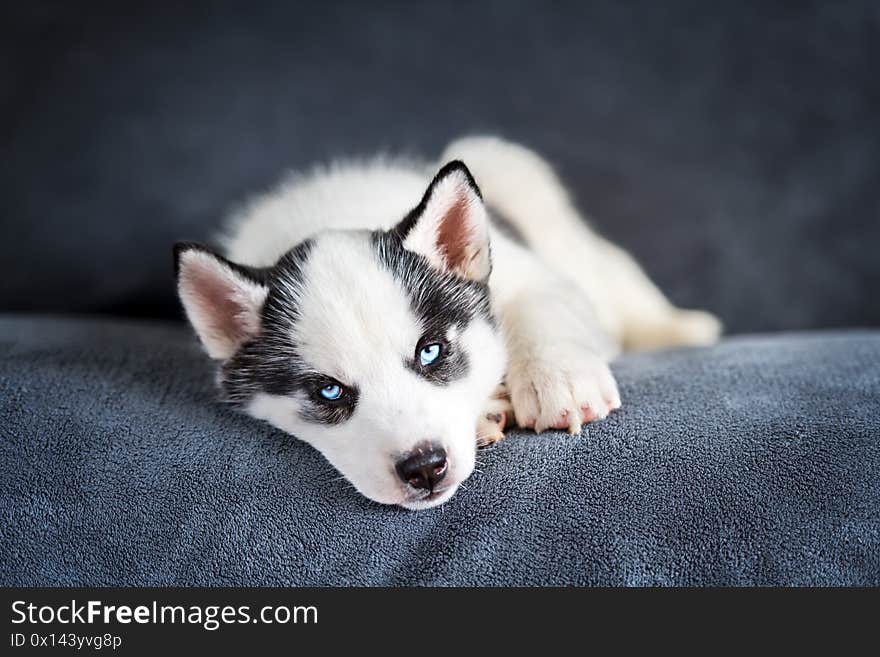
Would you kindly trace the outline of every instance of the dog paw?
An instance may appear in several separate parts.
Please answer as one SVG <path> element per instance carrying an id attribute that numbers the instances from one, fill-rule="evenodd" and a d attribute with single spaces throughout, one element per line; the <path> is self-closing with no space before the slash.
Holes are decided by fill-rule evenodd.
<path id="1" fill-rule="evenodd" d="M 580 433 L 583 424 L 607 417 L 610 412 L 620 407 L 621 401 L 616 382 L 606 362 L 589 352 L 578 356 L 564 359 L 564 364 L 546 359 L 533 359 L 511 367 L 507 379 L 515 418 L 518 425 L 525 428 L 532 428 L 537 432 L 552 429 L 566 430 L 573 434 Z"/>
<path id="2" fill-rule="evenodd" d="M 477 447 L 482 448 L 492 446 L 505 437 L 504 430 L 507 424 L 508 417 L 512 417 L 512 408 L 507 388 L 502 383 L 496 390 L 488 401 L 477 422 Z"/>

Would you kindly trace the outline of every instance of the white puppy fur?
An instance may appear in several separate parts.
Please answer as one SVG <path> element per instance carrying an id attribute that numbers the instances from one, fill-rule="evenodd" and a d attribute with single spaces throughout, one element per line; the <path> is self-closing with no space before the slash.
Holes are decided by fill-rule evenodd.
<path id="1" fill-rule="evenodd" d="M 462 161 L 442 168 L 392 159 L 334 165 L 288 179 L 274 191 L 250 202 L 234 215 L 224 241 L 228 260 L 193 244 L 178 247 L 178 288 L 185 310 L 209 355 L 221 363 L 220 380 L 228 398 L 253 416 L 265 420 L 313 445 L 369 499 L 416 509 L 444 503 L 473 471 L 476 440 L 493 443 L 510 422 L 539 431 L 552 427 L 579 433 L 583 423 L 604 418 L 622 403 L 608 363 L 620 350 L 708 344 L 717 339 L 721 324 L 706 312 L 675 309 L 625 252 L 593 232 L 576 210 L 550 166 L 531 150 L 499 139 L 473 136 L 450 144 L 439 162 Z"/>

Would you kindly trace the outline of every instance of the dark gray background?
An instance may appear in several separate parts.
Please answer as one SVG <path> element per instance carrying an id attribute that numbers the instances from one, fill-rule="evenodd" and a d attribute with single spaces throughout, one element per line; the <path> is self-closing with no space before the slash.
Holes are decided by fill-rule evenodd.
<path id="1" fill-rule="evenodd" d="M 808 3 L 602 2 L 498 2 L 366 2 L 214 3 L 181 7 L 89 7 L 86 3 L 19 2 L 0 19 L 0 185 L 2 216 L 0 309 L 171 316 L 176 314 L 169 251 L 174 240 L 208 238 L 232 203 L 274 182 L 284 170 L 343 155 L 370 154 L 378 149 L 434 156 L 448 140 L 465 133 L 490 132 L 524 142 L 551 158 L 599 229 L 631 250 L 677 303 L 714 309 L 732 332 L 880 324 L 880 183 L 880 4 L 867 2 Z"/>

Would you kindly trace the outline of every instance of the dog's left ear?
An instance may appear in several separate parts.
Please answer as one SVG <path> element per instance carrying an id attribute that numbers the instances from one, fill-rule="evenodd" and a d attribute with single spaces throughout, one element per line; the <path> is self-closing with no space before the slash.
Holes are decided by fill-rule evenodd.
<path id="1" fill-rule="evenodd" d="M 491 263 L 488 230 L 489 218 L 479 190 L 471 174 L 462 161 L 452 161 L 444 166 L 433 179 L 420 203 L 394 230 L 402 237 L 404 248 L 425 257 L 433 266 L 471 280 L 485 282 L 491 271 Z"/>

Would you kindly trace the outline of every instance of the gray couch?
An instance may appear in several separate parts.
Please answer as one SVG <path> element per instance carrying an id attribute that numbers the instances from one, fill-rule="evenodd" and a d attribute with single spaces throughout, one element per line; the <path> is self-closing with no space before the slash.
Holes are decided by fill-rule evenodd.
<path id="1" fill-rule="evenodd" d="M 612 584 L 880 584 L 880 330 L 880 257 L 879 81 L 870 61 L 879 16 L 868 2 L 798 5 L 768 3 L 723 10 L 700 3 L 558 5 L 514 1 L 481 2 L 464 10 L 455 3 L 251 3 L 245 13 L 230 5 L 89 15 L 74 7 L 21 4 L 4 15 L 0 54 L 9 78 L 0 108 L 4 144 L 0 308 L 0 581 L 3 585 Z M 624 356 L 614 365 L 626 406 L 579 436 L 517 432 L 480 456 L 480 469 L 447 506 L 417 514 L 380 506 L 357 496 L 309 446 L 214 403 L 209 366 L 180 317 L 173 289 L 169 246 L 177 239 L 210 240 L 229 206 L 291 169 L 334 155 L 369 153 L 381 148 L 431 155 L 458 134 L 487 131 L 523 141 L 548 155 L 600 230 L 632 251 L 677 304 L 711 309 L 723 318 L 731 336 L 713 348 Z"/>

